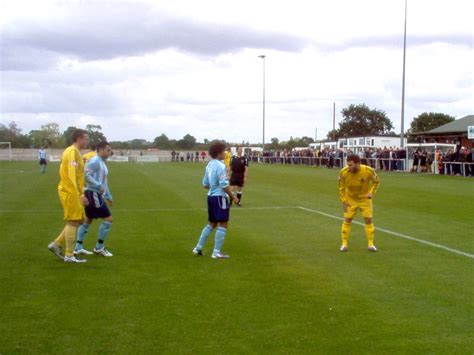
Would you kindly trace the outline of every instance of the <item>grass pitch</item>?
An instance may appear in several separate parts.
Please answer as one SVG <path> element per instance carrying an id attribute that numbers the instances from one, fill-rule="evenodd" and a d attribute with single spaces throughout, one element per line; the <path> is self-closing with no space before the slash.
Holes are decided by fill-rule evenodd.
<path id="1" fill-rule="evenodd" d="M 337 190 L 337 171 L 318 168 L 252 165 L 241 209 L 233 208 L 224 251 L 232 255 L 230 260 L 210 259 L 213 237 L 208 240 L 205 257 L 194 257 L 191 252 L 206 221 L 206 191 L 200 187 L 204 166 L 200 164 L 110 164 L 110 183 L 115 202 L 112 212 L 115 220 L 107 244 L 115 256 L 109 259 L 92 256 L 87 264 L 75 265 L 65 264 L 51 254 L 45 246 L 63 229 L 62 214 L 56 192 L 58 165 L 50 164 L 46 175 L 40 175 L 36 163 L 0 163 L 0 354 L 21 353 L 401 353 L 472 353 L 474 346 L 474 259 L 468 255 L 474 255 L 474 180 L 440 176 L 381 173 L 381 188 L 374 201 L 375 226 L 433 243 L 429 245 L 376 231 L 377 254 L 367 252 L 363 226 L 353 225 L 348 254 L 339 253 L 340 222 L 330 216 L 342 216 Z M 89 250 L 94 246 L 98 225 L 95 221 L 84 244 Z M 448 247 L 467 254 L 463 255 L 440 248 L 435 245 Z M 304 207 L 327 215 L 298 208 Z"/>

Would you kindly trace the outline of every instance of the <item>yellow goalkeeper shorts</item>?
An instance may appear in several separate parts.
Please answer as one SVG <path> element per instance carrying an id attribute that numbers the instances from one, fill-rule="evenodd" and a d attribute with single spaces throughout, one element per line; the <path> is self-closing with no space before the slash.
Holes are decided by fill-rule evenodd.
<path id="1" fill-rule="evenodd" d="M 64 212 L 64 219 L 67 221 L 76 221 L 83 220 L 85 216 L 84 208 L 80 201 L 80 198 L 76 195 L 72 195 L 66 192 L 58 191 L 60 201 L 62 205 Z"/>
<path id="2" fill-rule="evenodd" d="M 372 199 L 365 199 L 367 200 L 359 201 L 349 201 L 347 202 L 349 206 L 346 210 L 344 214 L 344 218 L 349 219 L 353 219 L 358 209 L 359 210 L 360 210 L 363 217 L 366 218 L 372 218 L 373 216 L 373 210 Z"/>

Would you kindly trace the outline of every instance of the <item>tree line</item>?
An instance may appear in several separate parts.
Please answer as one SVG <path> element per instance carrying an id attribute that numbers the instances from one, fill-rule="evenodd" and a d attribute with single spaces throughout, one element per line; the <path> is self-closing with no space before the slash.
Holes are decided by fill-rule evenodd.
<path id="1" fill-rule="evenodd" d="M 339 124 L 338 129 L 328 132 L 327 140 L 358 136 L 385 135 L 395 135 L 393 124 L 384 111 L 370 108 L 364 104 L 350 105 L 341 111 L 343 118 Z M 73 131 L 78 128 L 70 126 L 62 133 L 58 123 L 50 123 L 43 125 L 38 130 L 32 130 L 27 134 L 23 134 L 22 129 L 13 121 L 8 124 L 0 123 L 0 142 L 11 142 L 13 148 L 37 148 L 42 146 L 50 148 L 64 148 L 72 144 L 71 137 Z M 153 148 L 165 150 L 195 150 L 207 149 L 211 141 L 205 138 L 203 142 L 198 142 L 194 136 L 187 134 L 182 139 L 171 139 L 163 133 L 150 142 L 143 139 L 135 139 L 128 141 L 110 141 L 113 149 L 130 149 L 139 150 Z M 408 136 L 415 133 L 428 131 L 455 120 L 453 116 L 442 113 L 425 112 L 413 118 L 409 129 L 405 132 Z M 271 138 L 270 142 L 266 144 L 267 148 L 272 150 L 291 149 L 297 147 L 305 147 L 314 142 L 313 138 L 307 136 L 292 138 L 286 141 L 281 141 L 276 137 Z M 101 141 L 107 140 L 100 125 L 87 124 L 85 128 L 89 135 L 91 144 L 97 144 Z M 250 143 L 242 142 L 243 146 Z"/>

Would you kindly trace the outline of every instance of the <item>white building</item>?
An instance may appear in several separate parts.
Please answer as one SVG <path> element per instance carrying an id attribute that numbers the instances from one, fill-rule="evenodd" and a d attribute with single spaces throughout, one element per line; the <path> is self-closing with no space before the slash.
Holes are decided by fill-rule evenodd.
<path id="1" fill-rule="evenodd" d="M 368 149 L 387 148 L 393 147 L 394 148 L 400 148 L 400 136 L 367 136 L 365 137 L 360 137 L 344 138 L 338 139 L 337 147 L 341 149 L 349 149 L 356 153 L 362 150 Z M 404 145 L 405 147 L 408 139 L 404 138 Z"/>
<path id="2" fill-rule="evenodd" d="M 316 149 L 323 150 L 327 148 L 328 149 L 336 149 L 337 145 L 337 142 L 335 141 L 317 141 L 314 143 L 312 143 L 308 146 L 312 149 Z"/>

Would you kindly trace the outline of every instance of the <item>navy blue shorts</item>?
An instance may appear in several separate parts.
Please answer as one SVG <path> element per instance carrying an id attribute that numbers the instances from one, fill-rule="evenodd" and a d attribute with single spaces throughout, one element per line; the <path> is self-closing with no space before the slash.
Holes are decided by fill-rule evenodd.
<path id="1" fill-rule="evenodd" d="M 85 197 L 88 199 L 89 203 L 85 208 L 85 212 L 87 217 L 91 219 L 106 218 L 110 217 L 111 215 L 110 211 L 102 195 L 96 192 L 85 190 Z"/>
<path id="2" fill-rule="evenodd" d="M 47 160 L 42 158 L 41 160 L 40 158 L 39 164 L 42 165 L 47 165 Z"/>
<path id="3" fill-rule="evenodd" d="M 213 223 L 220 222 L 226 222 L 229 220 L 230 204 L 228 200 L 227 196 L 208 196 L 208 218 L 209 222 Z"/>

